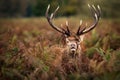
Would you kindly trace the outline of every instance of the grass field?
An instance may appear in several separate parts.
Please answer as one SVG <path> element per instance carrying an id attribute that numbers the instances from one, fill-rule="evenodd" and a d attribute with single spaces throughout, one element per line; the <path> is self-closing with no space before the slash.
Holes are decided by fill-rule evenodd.
<path id="1" fill-rule="evenodd" d="M 0 19 L 0 80 L 119 80 L 120 78 L 120 20 L 112 19 L 101 19 L 98 25 L 94 30 L 89 33 L 85 35 L 85 38 L 82 45 L 82 52 L 89 60 L 90 64 L 85 66 L 85 67 L 89 67 L 91 68 L 86 71 L 80 72 L 78 71 L 67 73 L 61 66 L 57 67 L 56 66 L 62 63 L 58 61 L 54 64 L 53 62 L 58 59 L 62 55 L 58 52 L 62 47 L 61 36 L 62 35 L 50 27 L 46 19 L 44 18 L 20 18 L 18 19 Z M 71 31 L 75 32 L 77 30 L 79 23 L 79 18 L 76 18 L 72 17 L 70 18 L 59 18 L 55 19 L 54 23 L 59 26 L 62 24 L 64 25 L 66 20 L 70 21 L 69 22 L 70 27 Z M 83 23 L 89 22 L 88 23 L 89 26 L 92 22 L 92 20 L 86 19 L 82 21 L 84 22 Z M 54 46 L 59 46 L 59 48 L 55 50 Z"/>

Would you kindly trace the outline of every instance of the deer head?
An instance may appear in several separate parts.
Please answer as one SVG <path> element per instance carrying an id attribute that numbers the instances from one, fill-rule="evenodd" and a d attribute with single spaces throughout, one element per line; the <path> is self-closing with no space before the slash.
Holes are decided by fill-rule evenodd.
<path id="1" fill-rule="evenodd" d="M 101 11 L 99 5 L 96 7 L 93 5 L 89 5 L 88 3 L 88 6 L 91 12 L 94 19 L 94 23 L 90 26 L 88 27 L 86 26 L 82 28 L 81 25 L 82 27 L 82 20 L 80 20 L 80 24 L 78 29 L 76 33 L 72 33 L 69 29 L 68 21 L 66 21 L 66 29 L 64 29 L 55 25 L 54 24 L 52 21 L 52 20 L 54 17 L 59 8 L 59 5 L 54 12 L 49 16 L 48 14 L 50 7 L 50 5 L 48 5 L 46 12 L 46 17 L 48 22 L 52 28 L 61 33 L 65 36 L 65 40 L 66 46 L 70 53 L 76 53 L 78 49 L 79 51 L 81 49 L 80 44 L 81 43 L 83 39 L 83 35 L 86 33 L 87 33 L 95 28 L 98 23 L 100 17 Z"/>

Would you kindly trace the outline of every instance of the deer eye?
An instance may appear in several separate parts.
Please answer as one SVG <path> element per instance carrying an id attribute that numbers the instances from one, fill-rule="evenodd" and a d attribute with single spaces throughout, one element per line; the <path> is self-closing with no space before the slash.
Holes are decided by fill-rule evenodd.
<path id="1" fill-rule="evenodd" d="M 76 39 L 75 41 L 80 42 L 80 39 Z"/>
<path id="2" fill-rule="evenodd" d="M 66 41 L 66 43 L 69 43 L 70 42 L 67 38 Z"/>
<path id="3" fill-rule="evenodd" d="M 79 44 L 80 44 L 80 40 L 79 42 L 76 43 Z"/>
<path id="4" fill-rule="evenodd" d="M 77 39 L 77 44 L 80 44 L 81 40 L 79 39 Z"/>

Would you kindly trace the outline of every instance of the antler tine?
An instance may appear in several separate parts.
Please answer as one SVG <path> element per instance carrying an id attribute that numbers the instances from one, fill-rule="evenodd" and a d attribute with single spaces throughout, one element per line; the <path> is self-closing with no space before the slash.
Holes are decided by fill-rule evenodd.
<path id="1" fill-rule="evenodd" d="M 52 20 L 58 10 L 59 9 L 59 5 L 51 15 L 50 17 Z"/>
<path id="2" fill-rule="evenodd" d="M 101 9 L 99 5 L 97 5 L 99 16 L 100 18 L 101 13 Z"/>
<path id="3" fill-rule="evenodd" d="M 66 19 L 66 26 L 68 26 L 68 21 Z"/>
<path id="4" fill-rule="evenodd" d="M 94 13 L 94 14 L 95 19 L 97 14 L 98 20 L 101 14 L 101 10 L 99 5 L 97 5 L 97 8 L 93 5 L 90 7 L 94 9 L 92 9 Z"/>
<path id="5" fill-rule="evenodd" d="M 59 5 L 53 13 L 53 17 L 54 17 L 59 8 Z"/>
<path id="6" fill-rule="evenodd" d="M 59 5 L 54 12 L 50 15 L 50 18 L 48 14 L 50 8 L 50 4 L 49 4 L 46 11 L 46 17 L 48 21 L 52 28 L 63 34 L 65 34 L 65 30 L 64 30 L 61 28 L 59 28 L 52 23 L 52 20 L 55 14 L 59 8 Z"/>
<path id="7" fill-rule="evenodd" d="M 63 25 L 62 23 L 60 28 L 65 32 L 67 31 L 64 29 L 63 30 Z"/>
<path id="8" fill-rule="evenodd" d="M 46 11 L 46 18 L 49 19 L 49 15 L 48 14 L 50 6 L 50 4 L 49 4 Z"/>
<path id="9" fill-rule="evenodd" d="M 80 20 L 79 25 L 79 27 L 76 34 L 79 35 L 80 35 L 80 31 L 82 23 L 82 20 Z"/>
<path id="10" fill-rule="evenodd" d="M 66 33 L 70 36 L 70 31 L 68 25 L 69 27 L 68 22 L 66 19 L 66 27 L 67 29 Z"/>
<path id="11" fill-rule="evenodd" d="M 88 4 L 88 6 L 94 18 L 94 24 L 89 27 L 89 28 L 81 30 L 79 33 L 81 35 L 86 33 L 90 31 L 95 28 L 99 20 L 100 16 L 101 13 L 100 8 L 98 5 L 97 8 L 93 5 L 92 6 Z M 81 33 L 81 31 L 82 31 L 82 32 Z"/>
<path id="12" fill-rule="evenodd" d="M 93 17 L 96 18 L 95 15 L 96 12 L 97 14 L 97 10 L 94 5 L 89 5 L 89 8 Z"/>

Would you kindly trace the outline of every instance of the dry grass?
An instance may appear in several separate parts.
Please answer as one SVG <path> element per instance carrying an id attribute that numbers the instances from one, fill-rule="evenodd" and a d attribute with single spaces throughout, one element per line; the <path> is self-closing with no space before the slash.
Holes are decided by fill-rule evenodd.
<path id="1" fill-rule="evenodd" d="M 62 56 L 66 54 L 61 51 L 64 50 L 64 49 L 62 45 L 61 34 L 60 34 L 56 31 L 52 29 L 44 18 L 33 18 L 29 19 L 1 19 L 0 22 L 0 28 L 1 26 L 0 33 L 0 79 L 3 80 L 56 80 L 119 80 L 120 76 L 120 35 L 120 25 L 120 20 L 101 20 L 96 29 L 86 35 L 82 46 L 83 56 L 79 58 L 79 57 L 76 59 L 72 59 L 68 56 Z M 71 31 L 76 31 L 79 23 L 79 19 L 77 18 L 69 18 L 70 26 Z M 62 22 L 64 25 L 65 23 L 66 18 L 59 18 L 55 20 L 55 24 L 59 26 Z M 86 20 L 90 25 L 91 20 Z"/>

